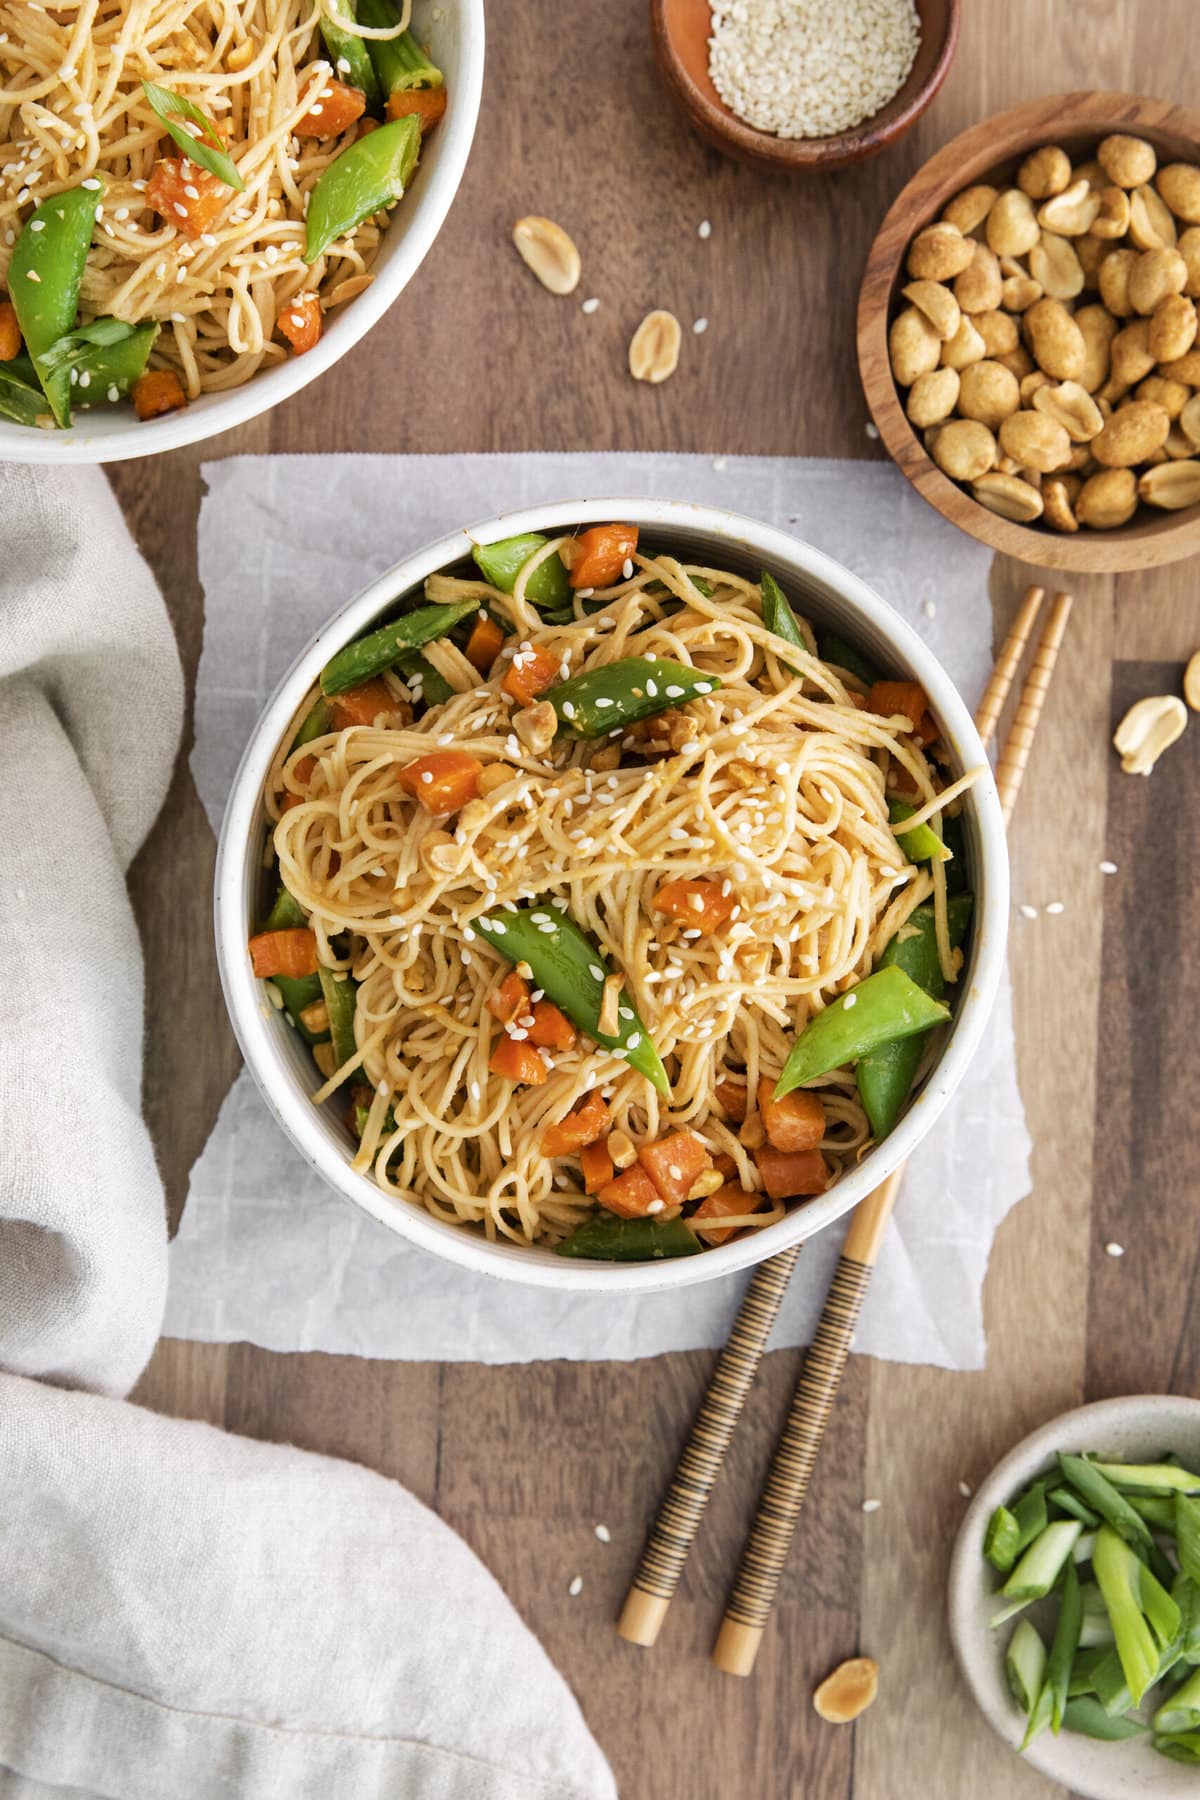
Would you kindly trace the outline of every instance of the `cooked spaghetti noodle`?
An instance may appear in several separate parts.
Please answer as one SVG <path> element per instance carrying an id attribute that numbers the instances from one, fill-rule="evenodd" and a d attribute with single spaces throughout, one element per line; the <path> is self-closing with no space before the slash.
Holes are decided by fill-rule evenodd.
<path id="1" fill-rule="evenodd" d="M 305 211 L 313 186 L 356 132 L 334 137 L 295 136 L 296 127 L 339 79 L 319 32 L 323 16 L 366 40 L 395 37 L 408 25 L 408 3 L 395 26 L 373 31 L 342 18 L 327 0 L 67 0 L 51 10 L 12 0 L 0 6 L 0 285 L 5 285 L 14 244 L 32 205 L 102 176 L 103 197 L 78 299 L 83 316 L 163 323 L 151 356 L 151 366 L 177 370 L 188 396 L 238 386 L 290 353 L 272 334 L 299 295 L 317 293 L 323 311 L 351 299 L 366 286 L 387 219 L 382 212 L 344 233 L 311 265 L 303 261 Z M 201 235 L 188 235 L 148 204 L 146 188 L 168 141 L 141 85 L 146 79 L 198 105 L 226 139 L 245 190 L 229 189 L 219 215 Z"/>
<path id="2" fill-rule="evenodd" d="M 354 1056 L 333 1071 L 316 1099 L 335 1105 L 354 1087 L 361 1140 L 356 1163 L 399 1199 L 518 1244 L 556 1244 L 596 1210 L 575 1154 L 547 1155 L 542 1136 L 598 1091 L 608 1107 L 608 1143 L 647 1144 L 675 1131 L 696 1134 L 746 1199 L 721 1219 L 723 1231 L 764 1228 L 783 1216 L 783 1199 L 764 1199 L 754 1099 L 761 1077 L 777 1078 L 804 1022 L 861 980 L 933 889 L 931 872 L 908 861 L 889 822 L 887 789 L 900 781 L 924 820 L 938 816 L 940 777 L 903 718 L 877 716 L 845 672 L 818 657 L 811 629 L 799 622 L 806 649 L 788 648 L 764 626 L 759 585 L 727 571 L 639 555 L 609 589 L 576 593 L 569 622 L 547 623 L 526 597 L 534 557 L 508 593 L 484 581 L 430 577 L 426 600 L 472 599 L 514 633 L 484 679 L 449 639 L 425 647 L 426 660 L 458 691 L 422 712 L 420 693 L 394 669 L 385 675 L 393 715 L 280 746 L 266 796 L 281 881 L 307 917 L 320 963 L 357 981 Z M 532 1018 L 498 1027 L 489 1004 L 509 966 L 480 929 L 498 911 L 530 900 L 566 913 L 599 948 L 661 1056 L 670 1082 L 666 1098 L 620 1054 L 580 1032 L 566 1050 L 542 1051 L 545 1078 L 519 1086 L 489 1070 L 496 1040 Z M 590 741 L 531 746 L 504 683 L 506 669 L 548 649 L 562 679 L 636 657 L 691 666 L 721 683 L 654 720 Z M 825 1112 L 819 1152 L 829 1181 L 855 1162 L 871 1137 L 852 1073 L 843 1069 L 814 1084 Z M 409 765 L 450 746 L 482 764 L 481 790 L 450 819 L 430 816 L 399 777 Z M 703 931 L 655 906 L 667 883 L 700 880 L 734 902 L 719 930 Z M 734 1085 L 750 1096 L 746 1123 L 728 1103 Z M 962 956 L 945 945 L 944 975 L 953 982 Z"/>

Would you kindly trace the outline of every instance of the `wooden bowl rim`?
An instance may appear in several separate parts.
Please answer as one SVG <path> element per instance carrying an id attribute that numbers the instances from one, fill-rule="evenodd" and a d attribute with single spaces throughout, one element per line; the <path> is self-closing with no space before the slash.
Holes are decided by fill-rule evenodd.
<path id="1" fill-rule="evenodd" d="M 889 207 L 872 243 L 860 288 L 857 321 L 858 362 L 864 394 L 883 443 L 903 474 L 937 512 L 984 544 L 1023 563 L 1082 572 L 1119 572 L 1168 564 L 1200 552 L 1200 506 L 1178 515 L 1167 513 L 1108 532 L 1083 529 L 1076 535 L 1035 529 L 1005 519 L 986 508 L 936 466 L 907 417 L 891 370 L 887 339 L 891 297 L 903 255 L 913 235 L 941 209 L 942 199 L 926 214 L 924 195 L 946 183 L 945 198 L 982 177 L 986 169 L 963 176 L 964 151 L 989 138 L 994 150 L 987 168 L 996 167 L 1045 140 L 1045 119 L 1052 111 L 1057 135 L 1066 138 L 1083 133 L 1100 137 L 1107 131 L 1139 128 L 1147 135 L 1168 133 L 1193 139 L 1200 165 L 1200 115 L 1172 102 L 1117 91 L 1077 90 L 1034 98 L 974 124 L 943 145 L 913 175 Z M 913 190 L 922 191 L 923 209 L 919 218 L 912 213 Z M 901 246 L 896 252 L 889 243 L 894 232 Z"/>
<path id="2" fill-rule="evenodd" d="M 671 0 L 650 0 L 652 35 L 659 63 L 682 105 L 708 136 L 750 162 L 792 172 L 837 168 L 881 150 L 908 130 L 935 97 L 944 82 L 956 51 L 961 24 L 962 0 L 947 0 L 946 23 L 938 56 L 928 76 L 901 111 L 881 126 L 874 125 L 878 112 L 848 131 L 821 138 L 785 139 L 742 121 L 723 101 L 714 102 L 695 82 L 678 52 L 665 15 Z"/>

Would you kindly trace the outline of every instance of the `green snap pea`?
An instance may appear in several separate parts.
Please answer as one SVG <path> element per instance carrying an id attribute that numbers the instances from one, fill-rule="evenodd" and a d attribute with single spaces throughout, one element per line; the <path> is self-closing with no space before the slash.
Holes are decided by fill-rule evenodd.
<path id="1" fill-rule="evenodd" d="M 280 883 L 275 899 L 262 927 L 263 931 L 301 928 L 307 926 L 308 920 L 303 908 L 283 883 Z"/>
<path id="2" fill-rule="evenodd" d="M 585 740 L 600 737 L 719 689 L 722 684 L 717 676 L 664 658 L 652 660 L 637 657 L 621 659 L 584 672 L 557 685 L 546 694 L 558 716 L 560 733 Z"/>
<path id="3" fill-rule="evenodd" d="M 18 424 L 33 427 L 43 420 L 49 423 L 52 416 L 48 411 L 48 403 L 32 362 L 28 357 L 22 355 L 8 361 L 0 362 L 0 415 Z"/>
<path id="4" fill-rule="evenodd" d="M 473 548 L 472 557 L 485 580 L 504 593 L 512 594 L 519 571 L 549 540 L 540 534 L 530 533 Z M 572 595 L 566 569 L 557 553 L 545 559 L 532 573 L 525 588 L 526 597 L 539 608 L 570 606 Z"/>
<path id="5" fill-rule="evenodd" d="M 322 39 L 339 77 L 364 92 L 368 112 L 377 113 L 382 110 L 383 96 L 378 77 L 368 51 L 366 40 L 357 34 L 345 30 L 327 15 L 322 14 L 320 27 Z M 356 0 L 339 0 L 338 9 L 344 17 L 357 22 Z"/>
<path id="6" fill-rule="evenodd" d="M 663 1220 L 652 1218 L 626 1219 L 598 1213 L 579 1226 L 573 1234 L 555 1247 L 556 1253 L 565 1257 L 606 1261 L 646 1261 L 695 1254 L 701 1250 L 700 1242 L 682 1218 Z"/>
<path id="7" fill-rule="evenodd" d="M 875 1138 L 882 1139 L 894 1128 L 910 1093 L 926 1044 L 925 1036 L 916 1034 L 884 1043 L 860 1058 L 856 1068 L 857 1087 Z M 937 949 L 935 913 L 931 903 L 916 908 L 900 933 L 889 942 L 880 959 L 880 967 L 898 966 L 934 1000 L 943 999 L 945 984 Z M 948 902 L 948 927 L 952 947 L 959 947 L 965 938 L 973 905 L 972 896 L 960 895 Z"/>
<path id="8" fill-rule="evenodd" d="M 142 375 L 160 328 L 155 321 L 136 326 L 114 318 L 102 317 L 66 333 L 54 343 L 41 359 L 44 378 L 55 379 L 65 373 L 72 395 L 81 408 L 105 404 L 115 404 L 127 397 L 134 382 Z"/>
<path id="9" fill-rule="evenodd" d="M 51 197 L 37 207 L 19 235 L 10 260 L 7 284 L 27 351 L 40 380 L 57 424 L 64 428 L 70 424 L 70 375 L 65 368 L 51 374 L 44 367 L 44 359 L 55 343 L 74 326 L 82 278 L 97 213 L 104 191 L 100 176 L 89 177 L 90 183 Z"/>
<path id="10" fill-rule="evenodd" d="M 880 679 L 879 671 L 858 650 L 836 634 L 825 634 L 818 639 L 818 648 L 821 659 L 855 678 L 867 690 Z"/>
<path id="11" fill-rule="evenodd" d="M 312 706 L 302 722 L 293 740 L 291 752 L 328 733 L 332 727 L 332 710 L 325 698 L 320 698 Z"/>
<path id="12" fill-rule="evenodd" d="M 949 860 L 949 854 L 942 839 L 929 822 L 923 822 L 908 832 L 896 830 L 895 835 L 900 848 L 909 861 L 915 864 L 933 861 L 945 862 Z M 917 809 L 906 801 L 895 799 L 888 802 L 889 823 L 896 827 L 912 816 Z"/>
<path id="13" fill-rule="evenodd" d="M 773 1095 L 778 1100 L 798 1086 L 832 1070 L 839 1069 L 892 1040 L 924 1032 L 950 1019 L 949 1009 L 924 992 L 899 966 L 893 965 L 874 972 L 815 1016 L 795 1040 Z"/>
<path id="14" fill-rule="evenodd" d="M 669 1084 L 659 1054 L 629 998 L 623 992 L 619 1000 L 617 1033 L 609 1035 L 598 1030 L 605 982 L 612 972 L 596 944 L 563 911 L 548 903 L 505 910 L 490 910 L 472 920 L 474 929 L 513 963 L 526 962 L 533 972 L 533 982 L 576 1026 L 603 1047 L 624 1057 L 628 1064 L 644 1075 L 661 1094 L 669 1096 Z"/>
<path id="15" fill-rule="evenodd" d="M 328 1032 L 312 1033 L 304 1023 L 301 1015 L 308 1007 L 322 998 L 322 989 L 318 974 L 301 978 L 278 976 L 272 977 L 272 982 L 282 997 L 285 1009 L 305 1043 L 310 1045 L 327 1040 Z"/>
<path id="16" fill-rule="evenodd" d="M 318 977 L 329 1017 L 329 1029 L 335 1057 L 335 1066 L 339 1067 L 355 1055 L 357 1050 L 354 1026 L 357 984 L 349 975 L 322 966 L 318 970 Z"/>
<path id="17" fill-rule="evenodd" d="M 419 607 L 347 646 L 333 657 L 321 672 L 321 689 L 326 696 L 331 696 L 362 684 L 398 662 L 405 652 L 445 636 L 466 615 L 477 610 L 477 603 L 472 600 L 450 604 Z"/>
<path id="18" fill-rule="evenodd" d="M 444 76 L 418 46 L 409 30 L 394 38 L 366 40 L 371 60 L 384 95 L 414 88 L 435 88 L 444 85 Z M 360 24 L 373 28 L 393 26 L 399 22 L 399 13 L 390 0 L 358 0 L 357 20 Z"/>
<path id="19" fill-rule="evenodd" d="M 443 704 L 457 691 L 451 685 L 429 661 L 417 651 L 412 651 L 397 659 L 395 667 L 407 680 L 412 681 L 414 677 L 418 680 L 422 699 L 427 709 Z"/>
<path id="20" fill-rule="evenodd" d="M 332 242 L 367 218 L 392 206 L 403 194 L 417 162 L 420 149 L 420 124 L 414 116 L 408 116 L 389 122 L 346 147 L 326 168 L 311 191 L 307 216 L 304 261 L 311 264 L 324 254 Z"/>
<path id="21" fill-rule="evenodd" d="M 768 572 L 763 571 L 760 578 L 762 619 L 766 628 L 779 638 L 810 655 L 811 647 L 804 637 L 794 614 L 778 584 Z"/>

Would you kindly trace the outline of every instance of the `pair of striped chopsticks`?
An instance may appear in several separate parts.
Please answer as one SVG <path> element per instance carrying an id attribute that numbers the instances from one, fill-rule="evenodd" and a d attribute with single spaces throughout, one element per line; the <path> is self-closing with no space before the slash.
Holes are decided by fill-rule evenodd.
<path id="1" fill-rule="evenodd" d="M 743 1677 L 751 1672 L 769 1616 L 903 1171 L 898 1169 L 856 1208 L 771 1466 L 711 1658 L 718 1668 Z M 802 1246 L 797 1245 L 758 1265 L 647 1541 L 616 1629 L 625 1639 L 646 1647 L 655 1644 Z M 1052 603 L 995 772 L 1005 824 L 1011 818 L 1071 608 L 1072 596 L 1060 592 Z M 1044 598 L 1044 589 L 1032 586 L 1024 597 L 977 712 L 976 725 L 985 745 L 991 742 Z"/>

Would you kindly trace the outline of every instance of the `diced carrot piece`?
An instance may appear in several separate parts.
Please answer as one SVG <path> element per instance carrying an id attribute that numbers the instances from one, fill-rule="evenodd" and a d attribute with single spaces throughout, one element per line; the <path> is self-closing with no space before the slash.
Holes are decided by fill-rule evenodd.
<path id="1" fill-rule="evenodd" d="M 797 1152 L 817 1148 L 825 1134 L 824 1110 L 819 1094 L 810 1090 L 796 1089 L 779 1100 L 772 1098 L 776 1082 L 773 1078 L 762 1077 L 758 1086 L 758 1105 L 770 1147 L 783 1152 Z"/>
<path id="2" fill-rule="evenodd" d="M 306 292 L 298 295 L 285 304 L 276 321 L 279 332 L 289 341 L 295 354 L 302 354 L 314 347 L 322 336 L 322 310 L 319 296 L 314 292 Z"/>
<path id="3" fill-rule="evenodd" d="M 14 306 L 9 301 L 2 301 L 0 305 L 0 360 L 10 361 L 20 353 L 22 339 Z"/>
<path id="4" fill-rule="evenodd" d="M 504 692 L 523 705 L 529 704 L 560 680 L 560 657 L 546 647 L 535 647 L 528 650 L 519 650 L 507 670 L 501 685 Z"/>
<path id="5" fill-rule="evenodd" d="M 767 1193 L 773 1199 L 822 1194 L 828 1186 L 828 1172 L 823 1156 L 815 1149 L 793 1152 L 782 1151 L 765 1145 L 753 1154 Z"/>
<path id="6" fill-rule="evenodd" d="M 131 395 L 138 420 L 145 421 L 187 406 L 187 397 L 177 372 L 171 369 L 159 370 L 147 370 L 132 384 Z"/>
<path id="7" fill-rule="evenodd" d="M 422 138 L 440 121 L 446 110 L 447 94 L 444 86 L 440 88 L 400 90 L 392 93 L 388 101 L 386 111 L 388 120 L 393 120 L 406 116 L 416 116 L 419 123 Z"/>
<path id="8" fill-rule="evenodd" d="M 397 715 L 404 716 L 407 712 L 382 679 L 374 678 L 355 688 L 348 689 L 330 698 L 332 729 L 341 730 L 353 726 L 372 726 L 382 714 L 392 720 Z"/>
<path id="9" fill-rule="evenodd" d="M 528 1085 L 541 1085 L 546 1081 L 548 1072 L 544 1061 L 536 1048 L 527 1041 L 514 1038 L 505 1033 L 498 1040 L 489 1059 L 489 1070 L 494 1074 L 511 1081 Z"/>
<path id="10" fill-rule="evenodd" d="M 664 1206 L 663 1200 L 651 1179 L 641 1167 L 633 1164 L 601 1188 L 597 1195 L 600 1204 L 608 1210 L 623 1217 L 633 1218 L 666 1213 L 669 1209 Z"/>
<path id="11" fill-rule="evenodd" d="M 303 796 L 297 793 L 289 791 L 282 798 L 279 803 L 279 811 L 283 813 L 305 803 Z"/>
<path id="12" fill-rule="evenodd" d="M 311 778 L 316 766 L 316 757 L 312 755 L 306 755 L 298 760 L 294 767 L 294 775 L 298 781 L 307 784 Z"/>
<path id="13" fill-rule="evenodd" d="M 614 1180 L 615 1169 L 605 1142 L 603 1141 L 581 1147 L 578 1154 L 585 1191 L 594 1195 Z"/>
<path id="14" fill-rule="evenodd" d="M 544 998 L 533 1005 L 533 1023 L 529 1028 L 529 1039 L 537 1046 L 564 1051 L 571 1049 L 576 1041 L 576 1029 L 558 1007 Z"/>
<path id="15" fill-rule="evenodd" d="M 638 542 L 638 528 L 629 525 L 611 524 L 589 528 L 563 547 L 563 561 L 569 560 L 569 582 L 572 589 L 608 587 L 621 578 L 626 560 L 632 557 Z"/>
<path id="16" fill-rule="evenodd" d="M 234 198 L 235 190 L 188 157 L 167 157 L 156 162 L 145 190 L 145 202 L 187 238 L 196 239 L 212 228 L 226 204 Z"/>
<path id="17" fill-rule="evenodd" d="M 316 939 L 313 931 L 305 927 L 295 927 L 262 932 L 250 938 L 249 948 L 254 974 L 262 979 L 280 976 L 299 978 L 316 974 L 318 967 Z"/>
<path id="18" fill-rule="evenodd" d="M 750 1214 L 758 1210 L 761 1204 L 761 1196 L 746 1191 L 736 1181 L 728 1181 L 718 1190 L 705 1198 L 691 1215 L 691 1221 L 698 1234 L 705 1242 L 714 1247 L 727 1241 L 736 1234 L 732 1227 L 702 1228 L 698 1221 Z"/>
<path id="19" fill-rule="evenodd" d="M 326 138 L 339 135 L 357 121 L 365 111 L 366 97 L 360 88 L 334 80 L 292 129 L 297 136 L 316 138 Z"/>
<path id="20" fill-rule="evenodd" d="M 528 1011 L 530 988 L 524 978 L 514 970 L 508 972 L 498 986 L 489 995 L 485 1003 L 487 1010 L 503 1023 L 507 1023 Z"/>
<path id="21" fill-rule="evenodd" d="M 726 1115 L 735 1122 L 740 1123 L 746 1118 L 748 1098 L 746 1082 L 724 1080 L 717 1083 L 714 1090 L 717 1099 Z"/>
<path id="22" fill-rule="evenodd" d="M 867 697 L 870 711 L 884 717 L 901 715 L 909 721 L 910 730 L 916 732 L 928 707 L 928 698 L 920 684 L 913 682 L 884 680 L 873 683 Z"/>
<path id="23" fill-rule="evenodd" d="M 541 1142 L 542 1153 L 548 1157 L 561 1156 L 596 1142 L 607 1133 L 611 1120 L 608 1108 L 598 1090 L 592 1090 L 581 1104 L 559 1122 L 550 1126 L 544 1131 Z"/>
<path id="24" fill-rule="evenodd" d="M 733 1156 L 726 1152 L 718 1152 L 713 1157 L 713 1167 L 725 1178 L 726 1182 L 733 1180 L 737 1174 L 737 1164 Z"/>
<path id="25" fill-rule="evenodd" d="M 849 704 L 857 710 L 870 710 L 870 703 L 867 696 L 860 690 L 853 687 L 847 686 L 846 695 Z"/>
<path id="26" fill-rule="evenodd" d="M 711 1167 L 712 1159 L 706 1145 L 690 1131 L 678 1131 L 639 1149 L 638 1160 L 649 1176 L 663 1200 L 673 1206 L 681 1205 L 688 1197 L 699 1176 Z"/>
<path id="27" fill-rule="evenodd" d="M 732 892 L 723 893 L 723 884 L 701 879 L 676 879 L 661 886 L 654 896 L 653 907 L 679 921 L 686 928 L 700 931 L 702 935 L 710 935 L 727 922 L 738 901 Z"/>
<path id="28" fill-rule="evenodd" d="M 488 616 L 476 619 L 465 648 L 466 659 L 481 673 L 487 674 L 504 642 L 504 634 L 497 622 Z"/>
<path id="29" fill-rule="evenodd" d="M 457 812 L 478 794 L 482 763 L 468 752 L 448 750 L 429 753 L 406 766 L 399 774 L 400 783 L 418 799 L 428 812 L 436 816 L 444 816 Z"/>
<path id="30" fill-rule="evenodd" d="M 359 120 L 356 132 L 356 140 L 364 137 L 379 129 L 380 121 L 368 114 Z"/>

